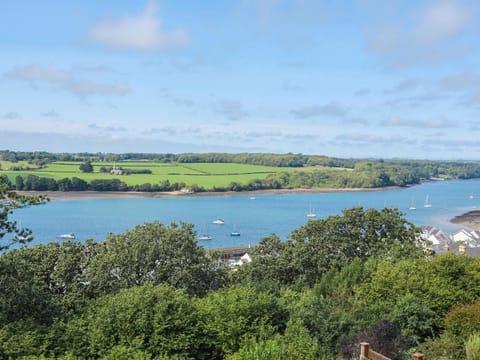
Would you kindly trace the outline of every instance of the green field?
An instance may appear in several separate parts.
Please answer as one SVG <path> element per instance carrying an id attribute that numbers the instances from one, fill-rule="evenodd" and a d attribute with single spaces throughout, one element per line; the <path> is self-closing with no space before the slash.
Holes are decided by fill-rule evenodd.
<path id="1" fill-rule="evenodd" d="M 83 173 L 79 170 L 80 162 L 55 162 L 47 164 L 44 168 L 38 169 L 11 171 L 10 166 L 24 166 L 35 167 L 26 163 L 12 163 L 1 161 L 0 175 L 6 175 L 15 183 L 15 177 L 19 175 L 25 177 L 31 174 L 41 177 L 52 178 L 56 180 L 75 177 L 82 179 L 88 182 L 95 179 L 110 179 L 117 178 L 131 186 L 148 183 L 153 184 L 163 183 L 166 179 L 171 183 L 178 183 L 182 182 L 188 185 L 195 184 L 208 189 L 227 186 L 232 182 L 245 184 L 254 179 L 264 179 L 267 175 L 278 172 L 292 172 L 300 169 L 289 167 L 277 167 L 230 163 L 159 163 L 146 161 L 142 162 L 123 162 L 114 164 L 125 169 L 150 169 L 153 174 L 112 175 L 108 173 L 101 173 L 99 168 L 103 166 L 107 168 L 113 167 L 114 163 L 104 162 L 93 162 L 94 173 Z M 317 167 L 300 168 L 303 172 L 321 168 Z"/>

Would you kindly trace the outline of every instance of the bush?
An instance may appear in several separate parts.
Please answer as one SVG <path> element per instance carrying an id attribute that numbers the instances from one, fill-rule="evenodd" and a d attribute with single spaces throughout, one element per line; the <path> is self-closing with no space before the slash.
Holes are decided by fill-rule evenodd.
<path id="1" fill-rule="evenodd" d="M 454 337 L 457 337 L 465 339 L 474 334 L 480 333 L 480 300 L 472 304 L 460 306 L 455 308 L 448 313 L 445 318 L 445 329 L 447 333 Z"/>

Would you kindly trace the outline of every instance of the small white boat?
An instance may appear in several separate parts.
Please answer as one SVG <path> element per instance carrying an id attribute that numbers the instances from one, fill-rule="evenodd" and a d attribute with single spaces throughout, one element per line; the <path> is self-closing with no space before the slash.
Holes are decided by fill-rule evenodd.
<path id="1" fill-rule="evenodd" d="M 205 241 L 212 240 L 212 236 L 208 234 L 205 234 L 200 236 L 199 235 L 198 240 L 203 241 Z"/>
<path id="2" fill-rule="evenodd" d="M 429 197 L 427 194 L 426 199 L 424 204 L 424 208 L 431 208 L 432 206 L 429 202 Z"/>
<path id="3" fill-rule="evenodd" d="M 416 208 L 413 200 L 412 198 L 412 202 L 410 208 L 409 206 L 409 210 L 416 210 Z"/>
<path id="4" fill-rule="evenodd" d="M 316 213 L 313 211 L 311 206 L 310 205 L 310 209 L 306 216 L 308 217 L 306 218 L 314 218 L 316 217 Z"/>
<path id="5" fill-rule="evenodd" d="M 74 233 L 65 233 L 67 234 L 63 234 L 59 235 L 60 238 L 67 239 L 74 239 L 76 238 Z"/>
<path id="6" fill-rule="evenodd" d="M 471 199 L 475 198 L 474 197 L 473 192 L 472 192 L 469 197 Z"/>
<path id="7" fill-rule="evenodd" d="M 225 224 L 225 221 L 222 219 L 215 219 L 217 220 L 213 220 L 212 223 L 213 224 L 221 225 Z"/>
<path id="8" fill-rule="evenodd" d="M 230 236 L 237 237 L 235 236 L 239 236 L 241 235 L 240 232 L 236 231 L 235 225 L 234 224 L 233 230 L 230 234 Z"/>
<path id="9" fill-rule="evenodd" d="M 251 195 L 250 200 L 254 200 L 257 198 L 253 196 L 252 197 Z"/>

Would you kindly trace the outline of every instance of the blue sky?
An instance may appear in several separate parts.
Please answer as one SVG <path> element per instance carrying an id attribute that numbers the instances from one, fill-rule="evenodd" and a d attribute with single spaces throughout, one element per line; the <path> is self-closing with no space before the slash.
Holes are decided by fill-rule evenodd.
<path id="1" fill-rule="evenodd" d="M 109 0 L 97 1 L 19 0 L 0 2 L 0 148 L 21 151 L 81 152 L 260 152 L 317 154 L 342 157 L 450 159 L 480 159 L 480 30 L 478 1 L 263 0 L 193 1 L 179 0 L 149 1 Z"/>

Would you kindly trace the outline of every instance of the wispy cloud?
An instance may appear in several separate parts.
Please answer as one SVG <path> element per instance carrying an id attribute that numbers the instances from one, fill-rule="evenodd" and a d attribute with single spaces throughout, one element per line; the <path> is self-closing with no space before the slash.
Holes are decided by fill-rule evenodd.
<path id="1" fill-rule="evenodd" d="M 425 80 L 417 78 L 410 78 L 403 80 L 396 84 L 392 87 L 385 90 L 384 91 L 385 94 L 392 94 L 401 93 L 416 89 L 421 86 L 425 85 Z"/>
<path id="2" fill-rule="evenodd" d="M 24 81 L 37 90 L 40 84 L 46 84 L 72 93 L 81 97 L 92 95 L 125 95 L 131 91 L 128 85 L 120 84 L 116 84 L 100 83 L 92 81 L 79 79 L 75 77 L 73 73 L 59 69 L 44 66 L 37 64 L 18 66 L 6 73 L 5 77 L 9 79 Z"/>
<path id="3" fill-rule="evenodd" d="M 447 94 L 441 93 L 426 93 L 426 94 L 395 98 L 391 100 L 386 101 L 386 104 L 392 107 L 396 107 L 406 105 L 412 107 L 417 107 L 428 104 L 429 106 L 433 102 L 438 101 L 442 101 L 450 98 L 451 96 Z"/>
<path id="4" fill-rule="evenodd" d="M 366 88 L 362 88 L 364 89 L 360 89 L 354 92 L 354 96 L 360 97 L 361 96 L 369 95 L 371 92 L 371 90 Z"/>
<path id="5" fill-rule="evenodd" d="M 50 118 L 58 117 L 59 115 L 55 110 L 51 109 L 51 110 L 45 112 L 41 112 L 40 115 L 44 117 L 52 117 Z"/>
<path id="6" fill-rule="evenodd" d="M 346 133 L 348 134 L 341 134 L 336 136 L 334 140 L 335 143 L 348 144 L 357 144 L 355 145 L 362 144 L 364 145 L 369 144 L 395 144 L 393 143 L 402 144 L 415 144 L 417 140 L 404 136 L 387 136 L 368 134 Z"/>
<path id="7" fill-rule="evenodd" d="M 323 105 L 319 105 L 307 106 L 295 109 L 290 112 L 298 119 L 305 119 L 315 117 L 345 117 L 348 113 L 348 109 L 345 107 L 332 102 Z"/>
<path id="8" fill-rule="evenodd" d="M 392 20 L 388 24 L 369 31 L 367 35 L 367 39 L 370 49 L 385 56 L 391 64 L 399 66 L 407 66 L 422 63 L 428 63 L 435 62 L 464 54 L 467 50 L 461 42 L 457 41 L 459 37 L 475 19 L 474 14 L 478 11 L 477 6 L 461 1 L 448 1 L 444 0 L 431 3 L 407 17 Z"/>
<path id="9" fill-rule="evenodd" d="M 271 130 L 273 131 L 249 131 L 244 134 L 246 137 L 253 138 L 277 138 L 283 135 L 282 134 L 282 133 L 283 132 Z"/>
<path id="10" fill-rule="evenodd" d="M 19 113 L 17 112 L 7 112 L 1 116 L 2 119 L 13 120 L 20 119 L 21 117 Z"/>
<path id="11" fill-rule="evenodd" d="M 108 126 L 104 126 L 93 123 L 92 123 L 88 125 L 88 129 L 93 130 L 99 132 L 104 132 L 108 133 L 115 132 L 126 132 L 126 129 L 122 127 Z"/>
<path id="12" fill-rule="evenodd" d="M 248 112 L 244 108 L 243 104 L 240 101 L 231 99 L 223 99 L 218 101 L 214 105 L 214 112 L 219 115 L 229 120 L 234 121 L 240 120 L 248 116 Z"/>
<path id="13" fill-rule="evenodd" d="M 428 129 L 449 128 L 457 127 L 457 123 L 441 118 L 432 119 L 427 121 L 422 121 L 408 120 L 397 118 L 391 118 L 386 120 L 385 120 L 380 123 L 382 126 L 401 127 L 424 128 Z"/>
<path id="14" fill-rule="evenodd" d="M 140 14 L 136 15 L 125 16 L 120 18 L 103 20 L 95 24 L 89 31 L 89 38 L 94 42 L 108 47 L 126 49 L 148 51 L 157 50 L 169 47 L 181 46 L 187 43 L 189 39 L 188 33 L 183 29 L 179 29 L 171 32 L 165 31 L 162 27 L 162 22 L 157 16 L 158 7 L 155 1 L 149 1 L 145 9 Z"/>

